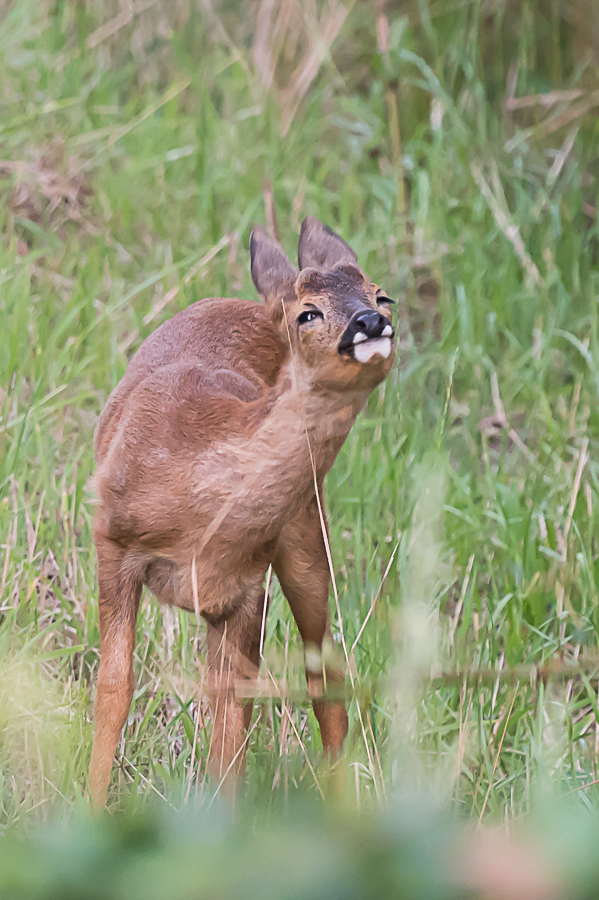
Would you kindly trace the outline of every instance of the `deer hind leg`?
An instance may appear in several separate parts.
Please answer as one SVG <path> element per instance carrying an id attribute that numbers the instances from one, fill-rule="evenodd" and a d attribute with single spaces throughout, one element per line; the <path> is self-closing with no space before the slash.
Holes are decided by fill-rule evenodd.
<path id="1" fill-rule="evenodd" d="M 328 603 L 330 576 L 317 507 L 315 501 L 284 528 L 281 534 L 274 565 L 275 571 L 293 614 L 305 647 L 306 675 L 309 693 L 313 698 L 313 708 L 319 724 L 324 753 L 333 757 L 341 753 L 348 728 L 348 720 L 345 704 L 340 700 L 329 700 L 322 696 L 326 678 L 327 685 L 344 683 L 344 673 L 327 652 L 331 642 Z"/>
<path id="2" fill-rule="evenodd" d="M 245 769 L 247 734 L 251 719 L 253 705 L 251 698 L 237 695 L 249 692 L 258 675 L 260 638 L 264 601 L 263 589 L 261 585 L 246 597 L 243 608 L 226 618 L 208 622 L 207 637 L 209 680 L 209 689 L 213 714 L 213 728 L 208 761 L 208 772 L 215 788 L 223 781 L 224 794 L 234 799 L 237 784 Z M 240 686 L 248 689 L 240 692 Z"/>
<path id="3" fill-rule="evenodd" d="M 131 705 L 134 686 L 132 663 L 136 620 L 141 592 L 141 583 L 123 572 L 123 550 L 102 539 L 97 539 L 99 582 L 99 617 L 101 648 L 101 659 L 97 678 L 96 699 L 94 712 L 95 730 L 89 775 L 90 798 L 95 809 L 104 807 L 115 751 Z"/>

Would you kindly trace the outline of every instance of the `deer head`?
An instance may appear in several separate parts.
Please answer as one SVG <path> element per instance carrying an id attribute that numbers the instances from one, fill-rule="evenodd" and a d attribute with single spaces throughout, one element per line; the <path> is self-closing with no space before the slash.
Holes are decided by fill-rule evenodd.
<path id="1" fill-rule="evenodd" d="M 371 390 L 387 376 L 393 361 L 393 329 L 391 321 L 391 300 L 359 267 L 355 253 L 336 233 L 313 217 L 307 217 L 302 224 L 298 248 L 299 271 L 292 265 L 279 243 L 260 228 L 253 229 L 250 244 L 252 277 L 257 290 L 267 304 L 284 340 L 290 342 L 295 364 L 305 368 L 313 387 L 334 390 Z"/>

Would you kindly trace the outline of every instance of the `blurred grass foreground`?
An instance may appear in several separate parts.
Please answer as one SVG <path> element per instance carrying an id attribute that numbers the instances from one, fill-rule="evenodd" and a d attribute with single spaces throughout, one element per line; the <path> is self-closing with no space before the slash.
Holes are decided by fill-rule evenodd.
<path id="1" fill-rule="evenodd" d="M 0 841 L 0 895 L 9 900 L 187 900 L 193 898 L 267 900 L 357 900 L 386 897 L 410 900 L 470 900 L 474 898 L 542 900 L 591 900 L 599 895 L 598 823 L 595 817 L 572 815 L 572 810 L 555 810 L 525 829 L 515 828 L 510 839 L 498 832 L 478 833 L 459 831 L 422 799 L 393 804 L 385 814 L 356 816 L 354 812 L 297 804 L 284 816 L 273 814 L 257 828 L 245 812 L 234 825 L 230 820 L 230 810 L 213 810 L 207 814 L 146 809 L 136 817 L 107 818 L 98 823 L 82 813 L 68 824 L 36 829 L 27 840 L 13 831 Z"/>
<path id="2" fill-rule="evenodd" d="M 192 0 L 21 0 L 0 3 L 0 825 L 0 897 L 467 897 L 596 897 L 598 788 L 599 382 L 599 5 L 596 0 Z M 99 648 L 93 522 L 93 429 L 100 409 L 141 341 L 172 313 L 205 296 L 255 297 L 249 274 L 248 237 L 254 223 L 265 223 L 293 256 L 300 221 L 311 213 L 341 232 L 369 274 L 397 301 L 398 363 L 359 419 L 326 483 L 336 591 L 334 639 L 347 650 L 350 731 L 344 758 L 331 771 L 322 763 L 319 733 L 304 688 L 300 640 L 274 578 L 265 644 L 265 683 L 277 686 L 257 699 L 248 751 L 247 786 L 234 823 L 205 778 L 211 721 L 203 688 L 204 630 L 185 613 L 142 599 L 134 663 L 137 690 L 117 754 L 108 802 L 115 818 L 92 823 L 84 810 Z"/>

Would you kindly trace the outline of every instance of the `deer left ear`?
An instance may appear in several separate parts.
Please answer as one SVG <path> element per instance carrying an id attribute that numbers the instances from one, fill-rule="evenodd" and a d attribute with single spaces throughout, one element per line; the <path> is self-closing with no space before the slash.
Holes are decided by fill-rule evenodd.
<path id="1" fill-rule="evenodd" d="M 271 307 L 283 300 L 289 301 L 295 299 L 295 284 L 298 272 L 289 260 L 280 244 L 261 227 L 257 225 L 252 232 L 250 239 L 251 273 L 253 282 L 258 292 Z"/>

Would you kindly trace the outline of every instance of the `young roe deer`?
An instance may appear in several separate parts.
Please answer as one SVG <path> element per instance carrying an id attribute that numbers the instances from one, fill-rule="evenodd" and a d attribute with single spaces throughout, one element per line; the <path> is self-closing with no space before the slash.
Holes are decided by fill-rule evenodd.
<path id="1" fill-rule="evenodd" d="M 134 688 L 132 662 L 137 614 L 143 584 L 161 601 L 201 615 L 206 620 L 209 688 L 214 720 L 209 759 L 209 772 L 214 779 L 243 768 L 246 732 L 251 716 L 251 703 L 235 696 L 237 681 L 257 678 L 265 598 L 264 577 L 271 563 L 291 608 L 306 649 L 306 675 L 326 754 L 340 753 L 348 728 L 344 703 L 323 696 L 323 679 L 342 682 L 344 674 L 321 653 L 329 628 L 328 600 L 330 575 L 319 509 L 323 482 L 368 395 L 389 373 L 393 360 L 393 333 L 389 298 L 358 267 L 356 255 L 336 233 L 311 216 L 303 221 L 298 248 L 299 271 L 291 264 L 280 245 L 259 227 L 253 231 L 250 244 L 252 280 L 265 303 L 221 298 L 198 301 L 163 324 L 141 345 L 102 413 L 96 433 L 98 509 L 94 528 L 98 562 L 101 653 L 95 708 L 95 733 L 90 770 L 90 794 L 93 805 L 104 806 L 115 749 L 130 708 Z"/>

